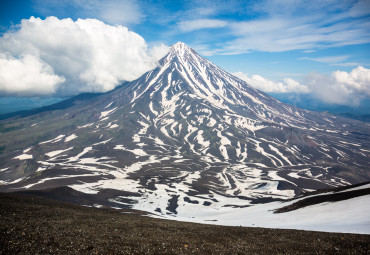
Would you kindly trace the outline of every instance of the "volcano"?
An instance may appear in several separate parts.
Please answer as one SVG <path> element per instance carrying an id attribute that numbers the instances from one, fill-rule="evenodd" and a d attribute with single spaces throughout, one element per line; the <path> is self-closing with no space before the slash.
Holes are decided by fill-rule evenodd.
<path id="1" fill-rule="evenodd" d="M 68 107 L 33 112 L 28 116 L 17 116 L 0 121 L 0 178 L 1 182 L 0 191 L 53 190 L 65 187 L 75 195 L 88 197 L 82 204 L 140 209 L 160 215 L 190 215 L 193 210 L 203 213 L 249 207 L 262 203 L 285 200 L 309 191 L 358 183 L 370 180 L 369 164 L 370 150 L 370 126 L 363 122 L 333 116 L 327 113 L 312 112 L 283 103 L 260 91 L 208 61 L 183 43 L 179 42 L 170 47 L 168 54 L 159 61 L 158 67 L 132 82 L 126 83 L 107 93 L 82 100 L 77 96 Z"/>

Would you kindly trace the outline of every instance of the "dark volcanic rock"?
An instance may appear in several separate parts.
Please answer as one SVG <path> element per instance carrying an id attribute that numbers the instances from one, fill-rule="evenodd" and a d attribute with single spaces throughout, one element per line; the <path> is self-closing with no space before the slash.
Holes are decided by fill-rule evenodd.
<path id="1" fill-rule="evenodd" d="M 113 210 L 89 208 L 22 195 L 0 193 L 0 254 L 370 254 L 370 235 L 349 234 L 254 228 L 215 226 L 156 219 L 140 216 L 132 211 Z"/>

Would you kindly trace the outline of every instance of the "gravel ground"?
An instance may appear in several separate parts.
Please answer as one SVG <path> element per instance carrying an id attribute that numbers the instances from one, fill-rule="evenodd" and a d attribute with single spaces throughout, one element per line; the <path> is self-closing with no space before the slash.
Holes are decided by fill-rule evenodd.
<path id="1" fill-rule="evenodd" d="M 370 254 L 370 235 L 361 235 L 304 231 L 220 226 L 171 221 L 151 218 L 119 210 L 90 208 L 23 195 L 8 194 L 0 193 L 0 254 L 163 254 Z"/>

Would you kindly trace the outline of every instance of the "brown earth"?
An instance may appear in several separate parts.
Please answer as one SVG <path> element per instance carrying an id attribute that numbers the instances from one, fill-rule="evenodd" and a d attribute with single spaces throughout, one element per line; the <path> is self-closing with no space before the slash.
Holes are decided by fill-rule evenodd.
<path id="1" fill-rule="evenodd" d="M 25 195 L 0 193 L 0 254 L 370 254 L 370 235 L 364 235 L 273 229 L 219 226 L 180 222 L 151 218 L 121 210 L 89 208 Z"/>

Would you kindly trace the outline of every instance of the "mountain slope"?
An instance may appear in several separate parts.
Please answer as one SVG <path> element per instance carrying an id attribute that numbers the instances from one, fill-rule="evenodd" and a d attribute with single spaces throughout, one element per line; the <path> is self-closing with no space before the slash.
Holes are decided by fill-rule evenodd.
<path id="1" fill-rule="evenodd" d="M 0 122 L 0 147 L 3 152 L 0 156 L 2 185 L 0 190 L 44 189 L 65 186 L 93 195 L 105 189 L 130 192 L 129 196 L 113 195 L 107 200 L 116 207 L 131 207 L 166 215 L 176 215 L 187 214 L 189 209 L 204 212 L 250 206 L 257 203 L 286 199 L 305 191 L 351 184 L 369 180 L 370 128 L 366 123 L 303 110 L 283 103 L 251 87 L 243 81 L 224 71 L 199 55 L 183 43 L 177 43 L 171 47 L 169 53 L 159 62 L 159 66 L 138 79 L 112 91 L 64 110 L 50 111 L 20 119 Z"/>
<path id="2" fill-rule="evenodd" d="M 122 213 L 122 210 L 99 210 L 95 208 L 82 207 L 28 196 L 0 193 L 0 250 L 1 254 L 38 254 L 42 253 L 59 254 L 137 254 L 141 255 L 146 254 L 273 254 L 277 253 L 292 254 L 314 254 L 318 252 L 325 254 L 367 254 L 369 250 L 370 235 L 360 235 L 276 229 L 250 228 L 219 226 L 162 220 L 139 216 L 133 213 Z"/>

